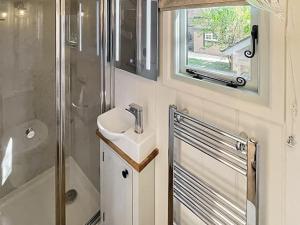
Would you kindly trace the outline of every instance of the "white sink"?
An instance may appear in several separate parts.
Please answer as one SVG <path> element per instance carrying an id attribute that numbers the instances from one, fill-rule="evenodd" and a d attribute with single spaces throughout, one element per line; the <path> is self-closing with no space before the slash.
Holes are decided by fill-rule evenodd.
<path id="1" fill-rule="evenodd" d="M 97 122 L 99 130 L 103 136 L 112 142 L 117 146 L 137 163 L 141 163 L 156 147 L 156 140 L 155 133 L 151 128 L 144 127 L 144 133 L 140 134 L 135 133 L 134 129 L 135 123 L 135 117 L 130 113 L 124 109 L 120 108 L 115 108 L 97 117 Z"/>
<path id="2" fill-rule="evenodd" d="M 125 132 L 131 128 L 134 127 L 135 121 L 135 119 L 133 115 L 129 112 L 124 109 L 119 108 L 115 108 L 97 117 L 97 123 L 99 130 L 104 137 L 112 141 L 116 140 L 122 137 Z"/>

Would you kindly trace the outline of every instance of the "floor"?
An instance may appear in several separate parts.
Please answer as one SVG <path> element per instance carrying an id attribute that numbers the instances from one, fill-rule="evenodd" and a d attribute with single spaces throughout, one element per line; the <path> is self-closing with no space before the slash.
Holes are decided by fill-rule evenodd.
<path id="1" fill-rule="evenodd" d="M 16 190 L 10 193 L 0 200 L 0 225 L 55 225 L 55 171 L 53 167 L 33 179 Z M 76 199 L 72 204 L 67 205 L 66 209 L 67 225 L 84 225 L 99 209 L 99 194 L 91 183 L 73 159 L 69 157 L 66 163 L 67 189 L 76 189 L 78 194 Z"/>

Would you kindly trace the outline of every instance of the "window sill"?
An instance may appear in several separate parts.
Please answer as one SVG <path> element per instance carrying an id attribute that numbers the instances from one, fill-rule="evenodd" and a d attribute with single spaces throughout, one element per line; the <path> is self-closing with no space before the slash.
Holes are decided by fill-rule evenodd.
<path id="1" fill-rule="evenodd" d="M 175 73 L 169 78 L 174 81 L 174 84 L 180 84 L 181 88 L 185 82 L 189 87 L 193 86 L 193 88 L 191 89 L 197 88 L 200 92 L 200 87 L 202 92 L 203 90 L 201 89 L 208 89 L 207 91 L 211 90 L 219 93 L 224 95 L 225 94 L 230 97 L 237 98 L 244 101 L 251 102 L 266 107 L 270 106 L 269 105 L 268 97 L 260 94 L 256 91 L 250 90 L 244 87 L 235 88 L 229 87 L 223 84 L 219 84 L 218 82 L 213 82 L 205 80 L 196 79 L 191 76 L 190 78 L 189 75 L 181 73 Z"/>
<path id="2" fill-rule="evenodd" d="M 207 72 L 202 72 L 195 69 L 188 68 L 187 67 L 186 72 L 179 72 L 174 76 L 181 76 L 185 78 L 189 78 L 196 81 L 201 81 L 211 83 L 222 86 L 227 87 L 236 88 L 242 90 L 246 90 L 251 91 L 255 93 L 258 93 L 258 89 L 255 87 L 249 86 L 252 84 L 245 78 L 236 76 L 236 75 L 232 73 L 231 75 L 224 75 L 214 74 Z"/>

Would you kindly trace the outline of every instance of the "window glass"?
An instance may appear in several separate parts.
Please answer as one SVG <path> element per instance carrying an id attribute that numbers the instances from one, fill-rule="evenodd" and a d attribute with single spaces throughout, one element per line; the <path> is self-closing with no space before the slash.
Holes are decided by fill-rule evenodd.
<path id="1" fill-rule="evenodd" d="M 252 41 L 251 32 L 254 16 L 253 11 L 250 6 L 224 6 L 222 7 L 201 8 L 184 10 L 179 10 L 179 35 L 180 39 L 179 44 L 179 57 L 180 72 L 185 72 L 189 69 L 194 69 L 202 73 L 216 77 L 229 78 L 233 79 L 239 77 L 244 77 L 249 86 L 255 86 L 257 89 L 257 62 L 256 64 L 257 53 L 253 59 L 245 57 L 245 51 L 252 50 Z"/>

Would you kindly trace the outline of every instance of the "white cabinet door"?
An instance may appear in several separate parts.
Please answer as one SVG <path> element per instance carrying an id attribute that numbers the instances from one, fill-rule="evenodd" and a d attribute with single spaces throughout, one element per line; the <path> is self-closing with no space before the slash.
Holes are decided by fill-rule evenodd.
<path id="1" fill-rule="evenodd" d="M 133 217 L 132 219 L 133 212 L 132 207 L 133 207 L 132 184 L 133 178 L 132 169 L 107 145 L 101 142 L 101 165 L 101 209 L 104 214 L 103 223 L 101 224 L 108 225 L 132 225 Z"/>

